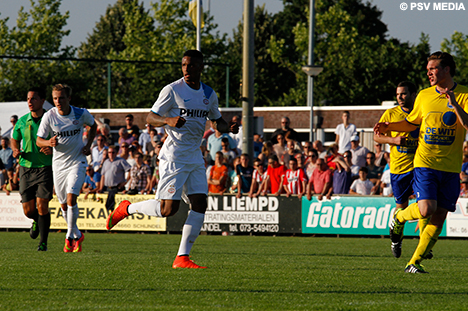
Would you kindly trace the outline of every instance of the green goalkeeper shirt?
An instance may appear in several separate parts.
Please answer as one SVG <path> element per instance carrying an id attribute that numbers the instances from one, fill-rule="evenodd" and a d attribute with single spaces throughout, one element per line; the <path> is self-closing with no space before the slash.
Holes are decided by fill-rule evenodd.
<path id="1" fill-rule="evenodd" d="M 42 118 L 34 119 L 30 112 L 20 118 L 16 124 L 13 130 L 12 138 L 16 140 L 19 144 L 22 140 L 22 152 L 20 157 L 19 164 L 24 167 L 31 168 L 38 168 L 52 165 L 52 155 L 45 155 L 44 153 L 40 152 L 40 148 L 36 144 L 37 136 L 37 132 Z"/>

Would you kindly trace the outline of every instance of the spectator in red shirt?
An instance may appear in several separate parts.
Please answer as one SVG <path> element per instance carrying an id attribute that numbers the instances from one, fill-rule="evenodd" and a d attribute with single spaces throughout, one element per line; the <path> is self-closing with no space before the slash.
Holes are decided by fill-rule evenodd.
<path id="1" fill-rule="evenodd" d="M 307 198 L 310 202 L 312 194 L 318 194 L 318 200 L 322 200 L 324 195 L 325 195 L 327 199 L 331 199 L 332 189 L 333 191 L 332 182 L 332 171 L 328 167 L 323 159 L 319 158 L 316 163 L 317 167 L 314 171 L 307 186 L 306 192 Z"/>
<path id="2" fill-rule="evenodd" d="M 228 175 L 228 169 L 224 164 L 223 166 L 224 157 L 222 152 L 218 151 L 215 156 L 215 163 L 211 169 L 209 179 L 208 177 L 209 192 L 214 193 L 223 194 L 226 190 L 226 183 Z"/>
<path id="3" fill-rule="evenodd" d="M 280 195 L 282 193 L 284 180 L 286 169 L 284 165 L 280 165 L 278 159 L 277 155 L 271 155 L 268 159 L 268 163 L 267 176 L 265 181 L 266 187 L 262 191 L 262 195 L 266 194 L 269 188 L 270 192 L 276 196 Z"/>
<path id="4" fill-rule="evenodd" d="M 303 170 L 298 168 L 298 164 L 296 158 L 291 158 L 289 161 L 289 165 L 290 169 L 286 170 L 285 177 L 284 189 L 288 198 L 291 194 L 298 195 L 298 198 L 301 199 L 305 192 L 307 179 Z"/>

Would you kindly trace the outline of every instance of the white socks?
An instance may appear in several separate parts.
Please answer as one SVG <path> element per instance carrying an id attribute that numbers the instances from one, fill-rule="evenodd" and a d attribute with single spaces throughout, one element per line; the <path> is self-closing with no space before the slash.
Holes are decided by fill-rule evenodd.
<path id="1" fill-rule="evenodd" d="M 162 217 L 160 200 L 152 199 L 153 200 L 149 200 L 136 203 L 133 203 L 127 207 L 127 210 L 129 214 L 140 213 L 150 216 Z"/>
<path id="2" fill-rule="evenodd" d="M 178 253 L 178 256 L 189 255 L 189 254 L 194 243 L 199 234 L 204 221 L 205 214 L 199 213 L 192 210 L 189 213 L 183 228 L 182 233 L 181 241 Z"/>
<path id="3" fill-rule="evenodd" d="M 67 224 L 67 231 L 66 238 L 69 239 L 78 239 L 81 237 L 81 233 L 76 224 L 79 213 L 79 211 L 77 205 L 71 206 L 67 206 L 67 210 L 62 210 L 62 214 Z"/>

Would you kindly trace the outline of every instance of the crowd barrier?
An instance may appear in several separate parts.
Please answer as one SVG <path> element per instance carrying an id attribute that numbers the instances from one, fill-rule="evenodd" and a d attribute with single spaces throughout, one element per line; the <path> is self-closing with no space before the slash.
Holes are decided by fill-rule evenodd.
<path id="1" fill-rule="evenodd" d="M 332 196 L 331 200 L 318 201 L 316 196 L 310 201 L 304 197 L 300 201 L 297 197 L 273 196 L 262 196 L 255 198 L 245 196 L 239 197 L 228 195 L 208 195 L 208 206 L 202 231 L 217 233 L 286 234 L 302 233 L 300 234 L 388 235 L 389 226 L 395 206 L 394 198 L 375 196 Z M 182 201 L 179 211 L 174 217 L 160 218 L 135 214 L 120 222 L 113 230 L 130 231 L 149 231 L 180 232 L 190 207 Z M 100 194 L 84 199 L 84 194 L 78 197 L 79 214 L 78 225 L 81 230 L 104 230 L 108 213 L 105 208 L 106 194 Z M 29 228 L 32 221 L 24 216 L 21 204 L 21 199 L 18 193 L 13 193 L 9 196 L 0 192 L 0 228 Z M 457 210 L 453 213 L 449 213 L 441 236 L 452 237 L 468 237 L 468 199 L 460 198 L 457 203 Z M 59 202 L 55 197 L 50 203 L 52 229 L 66 229 L 66 224 L 62 216 Z M 123 200 L 137 202 L 154 198 L 153 195 L 118 195 L 115 196 L 117 204 Z M 418 236 L 417 221 L 407 223 L 404 234 L 408 236 Z"/>

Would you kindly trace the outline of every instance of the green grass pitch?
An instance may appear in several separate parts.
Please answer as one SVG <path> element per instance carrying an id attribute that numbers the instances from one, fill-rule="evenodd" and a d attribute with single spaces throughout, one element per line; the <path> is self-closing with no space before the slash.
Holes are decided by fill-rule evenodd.
<path id="1" fill-rule="evenodd" d="M 389 239 L 371 238 L 229 236 L 199 236 L 191 255 L 197 264 L 209 266 L 206 270 L 171 269 L 171 265 L 178 248 L 180 235 L 115 233 L 87 233 L 81 253 L 62 253 L 64 233 L 51 233 L 48 252 L 36 252 L 38 241 L 31 240 L 27 232 L 2 232 L 0 234 L 0 310 L 425 310 L 466 310 L 468 306 L 468 245 L 466 240 L 440 240 L 434 249 L 434 259 L 423 262 L 429 274 L 406 274 L 403 270 L 417 243 L 416 239 L 404 240 L 402 258 L 396 259 L 391 255 Z"/>

